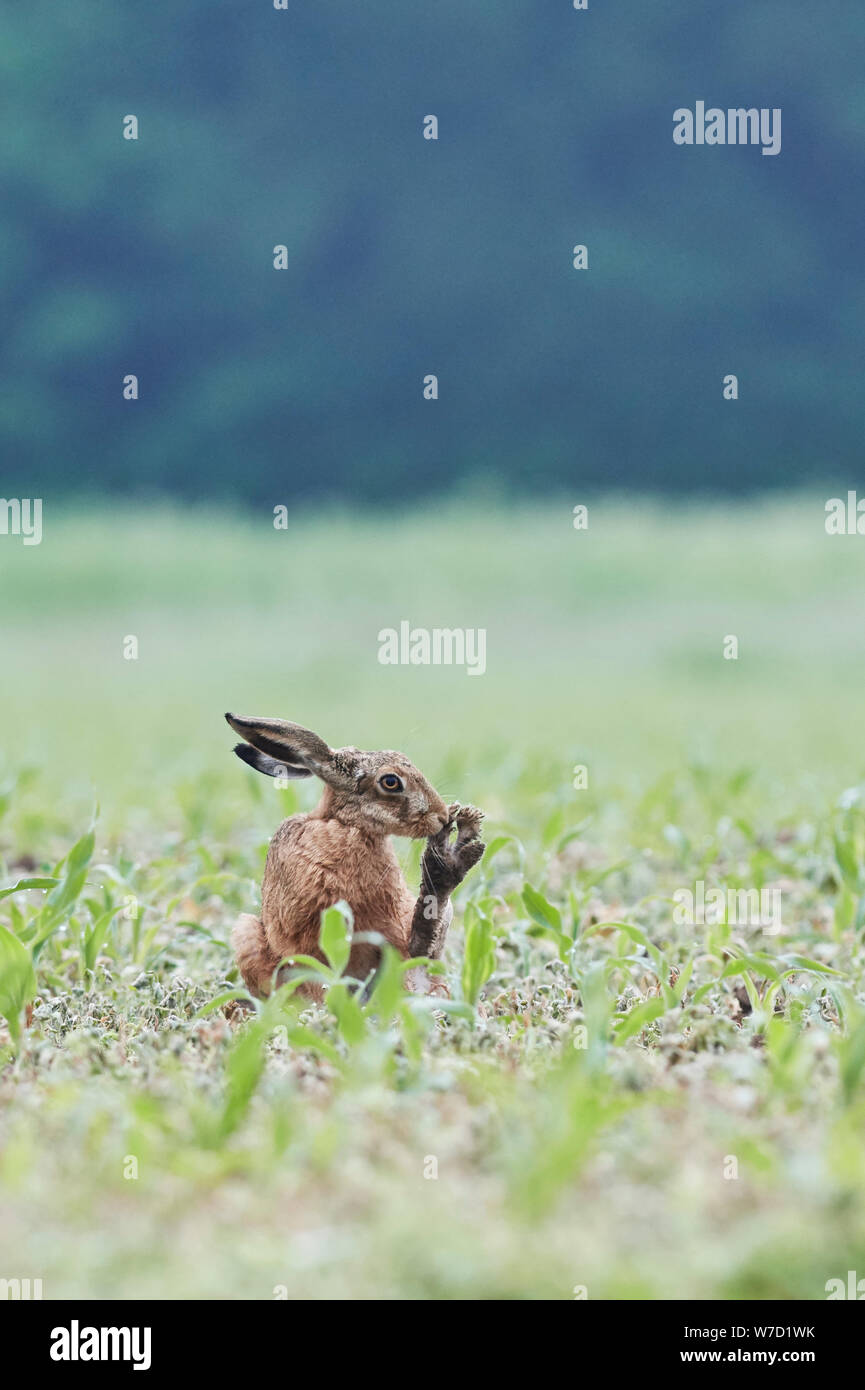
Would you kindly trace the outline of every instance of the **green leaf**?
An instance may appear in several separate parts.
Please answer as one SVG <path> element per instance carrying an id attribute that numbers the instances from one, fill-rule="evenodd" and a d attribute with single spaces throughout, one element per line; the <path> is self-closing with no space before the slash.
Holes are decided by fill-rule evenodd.
<path id="1" fill-rule="evenodd" d="M 248 991 L 236 989 L 223 992 L 215 998 L 211 1000 L 194 1014 L 194 1018 L 204 1018 L 219 1010 L 228 1002 L 242 1000 L 249 1000 Z"/>
<path id="2" fill-rule="evenodd" d="M 6 928 L 0 925 L 0 1015 L 6 1018 L 16 1047 L 21 1039 L 20 1015 L 35 996 L 37 988 L 36 976 L 28 949 Z"/>
<path id="3" fill-rule="evenodd" d="M 476 910 L 466 919 L 465 944 L 461 980 L 463 997 L 472 1006 L 476 1005 L 481 990 L 494 971 L 496 963 L 496 957 L 493 939 L 492 924 L 486 916 Z"/>
<path id="4" fill-rule="evenodd" d="M 663 983 L 669 978 L 670 968 L 668 961 L 659 949 L 649 938 L 643 930 L 633 924 L 617 921 L 602 921 L 587 928 L 583 934 L 584 938 L 613 928 L 622 933 L 632 942 L 643 947 L 646 951 L 653 963 L 656 975 Z"/>
<path id="5" fill-rule="evenodd" d="M 839 1040 L 837 1047 L 839 1054 L 841 1079 L 845 1098 L 848 1104 L 854 1099 L 860 1084 L 865 1066 L 865 1017 L 859 1016 L 846 1037 Z"/>
<path id="6" fill-rule="evenodd" d="M 556 807 L 541 829 L 541 842 L 544 848 L 548 848 L 552 842 L 558 839 L 564 831 L 565 821 L 565 812 L 563 807 Z"/>
<path id="7" fill-rule="evenodd" d="M 328 1040 L 308 1026 L 299 1024 L 287 1027 L 287 1040 L 294 1046 L 299 1048 L 310 1049 L 320 1054 L 337 1067 L 344 1067 L 344 1062 L 335 1046 Z"/>
<path id="8" fill-rule="evenodd" d="M 684 994 L 693 972 L 694 960 L 689 960 L 681 969 L 678 977 L 672 987 L 664 983 L 664 996 L 667 1000 L 668 1007 L 672 1008 L 681 1005 Z"/>
<path id="9" fill-rule="evenodd" d="M 856 899 L 845 881 L 842 885 L 834 909 L 834 924 L 836 937 L 853 926 L 856 914 Z"/>
<path id="10" fill-rule="evenodd" d="M 559 910 L 528 882 L 522 889 L 522 898 L 526 908 L 532 918 L 542 926 L 558 934 L 562 934 L 562 919 Z"/>
<path id="11" fill-rule="evenodd" d="M 83 949 L 84 964 L 86 969 L 92 971 L 104 943 L 113 918 L 120 909 L 116 907 L 110 908 L 97 919 L 90 930 L 84 932 Z"/>
<path id="12" fill-rule="evenodd" d="M 717 978 L 721 980 L 741 975 L 747 981 L 746 977 L 749 972 L 757 976 L 762 976 L 775 983 L 779 983 L 780 977 L 776 962 L 773 958 L 763 953 L 746 953 L 728 960 Z"/>
<path id="13" fill-rule="evenodd" d="M 330 981 L 333 977 L 333 972 L 328 966 L 318 959 L 304 954 L 295 954 L 290 956 L 283 957 L 279 962 L 278 969 L 285 967 L 305 966 L 318 980 Z"/>
<path id="14" fill-rule="evenodd" d="M 523 845 L 515 836 L 504 834 L 496 837 L 490 841 L 485 852 L 483 862 L 487 869 L 493 858 L 508 845 L 515 845 L 520 865 L 524 861 L 525 851 Z"/>
<path id="15" fill-rule="evenodd" d="M 233 1133 L 245 1115 L 264 1069 L 265 1061 L 265 1044 L 270 1032 L 270 1023 L 260 1015 L 237 1038 L 230 1050 L 226 1065 L 226 1093 L 221 1122 L 221 1131 L 224 1137 Z"/>
<path id="16" fill-rule="evenodd" d="M 407 995 L 405 1000 L 404 1015 L 406 1010 L 417 1016 L 442 1014 L 462 1018 L 468 1021 L 476 1021 L 476 1016 L 474 1008 L 464 1001 L 447 999 L 439 996 L 417 995 Z"/>
<path id="17" fill-rule="evenodd" d="M 64 874 L 62 879 L 48 896 L 46 906 L 54 919 L 64 916 L 77 900 L 85 885 L 88 868 L 95 846 L 95 834 L 92 826 L 76 843 L 62 862 L 60 867 L 64 867 Z"/>
<path id="18" fill-rule="evenodd" d="M 585 1055 L 589 1070 L 598 1075 L 604 1066 L 611 1026 L 611 1002 L 606 986 L 604 964 L 596 961 L 581 973 L 578 980 L 588 1044 Z"/>
<path id="19" fill-rule="evenodd" d="M 621 1020 L 616 1028 L 615 1035 L 615 1042 L 617 1046 L 633 1036 L 639 1033 L 656 1019 L 665 1013 L 666 1007 L 664 1000 L 658 997 L 654 997 L 634 1007 L 625 1016 L 620 1016 Z"/>
<path id="20" fill-rule="evenodd" d="M 336 1019 L 339 1032 L 350 1047 L 356 1046 L 363 1042 L 366 1036 L 367 1028 L 365 1016 L 357 998 L 357 990 L 344 983 L 340 982 L 331 986 L 327 994 L 327 1004 Z"/>
<path id="21" fill-rule="evenodd" d="M 18 892 L 36 889 L 46 889 L 54 887 L 59 881 L 56 877 L 35 877 L 21 879 L 14 885 L 0 889 L 0 900 Z"/>
<path id="22" fill-rule="evenodd" d="M 341 902 L 323 912 L 319 941 L 322 949 L 333 970 L 339 975 L 345 970 L 350 957 L 353 919 L 351 910 L 347 903 Z"/>
<path id="23" fill-rule="evenodd" d="M 371 995 L 364 1011 L 367 1016 L 377 1019 L 381 1027 L 387 1027 L 399 1011 L 405 987 L 404 978 L 408 963 L 403 964 L 393 947 L 386 945 L 382 947 L 381 959 L 376 975 Z"/>
<path id="24" fill-rule="evenodd" d="M 834 839 L 835 857 L 845 882 L 850 885 L 857 885 L 859 877 L 859 864 L 854 842 L 852 836 L 846 839 L 836 832 Z"/>
<path id="25" fill-rule="evenodd" d="M 816 973 L 841 976 L 842 972 L 807 956 L 795 954 L 788 954 L 783 957 L 784 962 L 796 970 Z"/>

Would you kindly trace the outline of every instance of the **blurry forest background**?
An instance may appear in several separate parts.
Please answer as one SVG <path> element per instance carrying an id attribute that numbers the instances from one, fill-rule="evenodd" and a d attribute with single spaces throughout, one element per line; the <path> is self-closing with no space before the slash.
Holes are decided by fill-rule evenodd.
<path id="1" fill-rule="evenodd" d="M 859 478 L 865 399 L 862 389 L 865 10 L 841 0 L 733 0 L 721 6 L 629 0 L 576 12 L 568 0 L 436 0 L 435 5 L 294 0 L 281 12 L 268 0 L 151 0 L 144 6 L 100 0 L 33 0 L 1 14 L 0 421 L 3 496 L 168 494 L 273 504 L 335 499 L 355 505 L 413 501 L 449 488 L 569 494 L 577 488 L 732 492 L 816 483 L 833 492 Z M 721 106 L 782 107 L 783 151 L 771 159 L 755 147 L 681 148 L 672 144 L 673 109 L 701 100 Z M 120 386 L 127 372 L 140 377 L 140 400 L 124 402 Z M 739 375 L 741 400 L 722 400 L 724 374 Z M 423 400 L 425 374 L 439 375 L 440 400 Z M 575 244 L 589 246 L 589 271 L 572 269 Z M 138 142 L 121 138 L 125 114 L 140 119 Z M 440 120 L 438 143 L 421 138 L 427 113 Z M 273 270 L 274 245 L 288 246 L 288 270 Z"/>

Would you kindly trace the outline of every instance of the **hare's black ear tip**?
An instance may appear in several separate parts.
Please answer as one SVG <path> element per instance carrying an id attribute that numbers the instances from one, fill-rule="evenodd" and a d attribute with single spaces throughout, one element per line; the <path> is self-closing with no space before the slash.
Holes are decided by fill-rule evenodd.
<path id="1" fill-rule="evenodd" d="M 224 716 L 225 720 L 229 725 L 233 725 L 235 717 L 231 712 L 227 712 Z"/>

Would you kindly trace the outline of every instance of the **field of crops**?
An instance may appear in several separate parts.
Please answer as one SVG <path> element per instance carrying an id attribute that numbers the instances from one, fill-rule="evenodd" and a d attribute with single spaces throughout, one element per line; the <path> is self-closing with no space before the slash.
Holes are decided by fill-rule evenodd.
<path id="1" fill-rule="evenodd" d="M 825 1298 L 826 1281 L 865 1269 L 865 748 L 861 734 L 865 660 L 865 540 L 826 536 L 822 498 L 685 509 L 598 499 L 585 532 L 573 530 L 570 504 L 518 510 L 476 498 L 425 513 L 303 517 L 276 531 L 270 517 L 152 508 L 46 516 L 40 547 L 0 536 L 2 751 L 0 777 L 0 1278 L 41 1278 L 45 1296 L 382 1299 Z M 315 804 L 317 783 L 278 787 L 237 762 L 223 710 L 296 720 L 335 745 L 402 749 L 445 797 L 485 808 L 487 855 L 459 889 L 445 966 L 451 1005 L 404 993 L 393 961 L 364 1003 L 342 981 L 341 918 L 330 918 L 326 1004 L 310 1007 L 288 989 L 250 1015 L 226 1001 L 239 987 L 227 938 L 236 914 L 256 909 L 267 841 L 282 817 Z M 486 671 L 379 663 L 378 632 L 401 624 L 486 630 Z M 769 922 L 743 920 L 739 905 L 760 892 L 780 909 Z M 396 841 L 410 883 L 417 883 L 419 843 Z M 719 890 L 726 906 L 688 915 L 681 903 Z"/>

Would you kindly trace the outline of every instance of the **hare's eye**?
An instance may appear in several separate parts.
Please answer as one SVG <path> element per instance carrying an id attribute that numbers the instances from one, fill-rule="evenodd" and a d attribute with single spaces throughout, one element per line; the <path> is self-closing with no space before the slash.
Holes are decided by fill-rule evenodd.
<path id="1" fill-rule="evenodd" d="M 394 774 L 385 774 L 380 779 L 379 785 L 386 791 L 391 792 L 399 792 L 403 790 L 403 784 L 400 778 Z"/>

